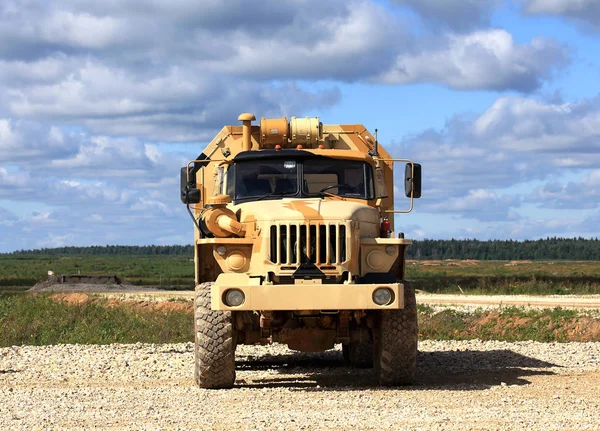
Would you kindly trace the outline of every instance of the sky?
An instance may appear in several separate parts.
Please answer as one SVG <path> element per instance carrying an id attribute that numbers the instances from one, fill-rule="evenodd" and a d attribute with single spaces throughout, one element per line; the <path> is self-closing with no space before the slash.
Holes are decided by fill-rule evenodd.
<path id="1" fill-rule="evenodd" d="M 224 124 L 236 124 L 239 113 L 252 112 L 258 117 L 319 116 L 324 124 L 363 123 L 371 132 L 378 128 L 380 142 L 394 157 L 409 158 L 423 165 L 423 194 L 411 214 L 396 216 L 396 228 L 410 238 L 536 239 L 546 237 L 599 237 L 600 225 L 600 0 L 255 0 L 105 0 L 100 2 L 73 0 L 1 0 L 0 5 L 0 252 L 58 246 L 191 244 L 194 226 L 179 199 L 179 168 L 198 155 Z M 409 203 L 398 192 L 395 206 L 405 208 Z"/>

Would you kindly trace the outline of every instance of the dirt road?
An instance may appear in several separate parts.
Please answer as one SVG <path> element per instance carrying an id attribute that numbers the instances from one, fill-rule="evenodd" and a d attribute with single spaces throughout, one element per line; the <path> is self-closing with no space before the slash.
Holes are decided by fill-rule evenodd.
<path id="1" fill-rule="evenodd" d="M 409 388 L 379 388 L 373 385 L 370 370 L 355 370 L 345 366 L 339 349 L 319 354 L 294 353 L 279 345 L 267 347 L 243 346 L 238 347 L 236 388 L 229 390 L 200 390 L 193 383 L 193 344 L 19 347 L 0 349 L 0 430 L 60 429 L 128 429 L 151 430 L 165 429 L 264 430 L 418 430 L 600 430 L 600 343 L 516 343 L 471 341 L 455 342 L 423 341 L 420 347 L 417 385 Z"/>

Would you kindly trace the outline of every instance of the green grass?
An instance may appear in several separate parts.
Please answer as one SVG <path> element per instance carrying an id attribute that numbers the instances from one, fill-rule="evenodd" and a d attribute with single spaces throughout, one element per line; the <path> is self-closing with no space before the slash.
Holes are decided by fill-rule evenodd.
<path id="1" fill-rule="evenodd" d="M 77 305 L 70 305 L 63 301 L 52 299 L 47 295 L 13 294 L 0 296 L 0 348 L 15 345 L 91 344 L 132 343 L 172 343 L 193 341 L 193 317 L 191 311 L 163 310 L 135 307 L 130 304 L 109 304 L 107 299 L 97 298 L 93 301 Z M 512 307 L 496 310 L 480 310 L 470 313 L 448 309 L 440 311 L 426 305 L 419 305 L 419 339 L 448 340 L 465 340 L 478 338 L 484 340 L 559 342 L 576 341 L 600 341 L 600 317 L 581 316 L 578 311 L 559 309 L 534 310 Z"/>
<path id="2" fill-rule="evenodd" d="M 62 301 L 51 300 L 47 295 L 27 295 L 0 295 L 0 347 L 15 345 L 87 344 L 134 343 L 138 342 L 149 343 L 173 343 L 193 340 L 193 321 L 190 313 L 183 311 L 170 311 L 166 313 L 157 310 L 135 309 L 121 305 L 108 307 L 106 300 L 99 299 L 94 302 L 78 305 L 70 305 Z"/>
<path id="3" fill-rule="evenodd" d="M 527 294 L 531 295 L 566 294 L 600 294 L 600 262 L 594 261 L 537 261 L 526 263 L 521 262 L 513 263 L 506 261 L 474 261 L 469 262 L 453 261 L 409 261 L 406 267 L 406 279 L 412 281 L 415 288 L 432 293 L 500 294 Z"/>
<path id="4" fill-rule="evenodd" d="M 432 293 L 505 294 L 600 294 L 600 261 L 534 261 L 530 263 L 502 261 L 408 261 L 406 267 L 406 279 L 412 281 L 415 288 Z M 36 282 L 47 279 L 47 273 L 50 269 L 56 274 L 84 274 L 88 275 L 109 274 L 115 275 L 128 282 L 139 286 L 160 285 L 166 288 L 193 289 L 194 281 L 194 264 L 190 257 L 157 255 L 147 256 L 131 255 L 108 256 L 104 255 L 67 256 L 45 255 L 0 255 L 0 290 L 14 290 L 19 287 L 32 287 Z"/>
<path id="5" fill-rule="evenodd" d="M 4 291 L 4 286 L 32 286 L 38 282 L 47 278 L 47 274 L 50 270 L 57 274 L 77 274 L 94 275 L 107 274 L 116 275 L 122 279 L 133 284 L 142 285 L 184 286 L 193 288 L 194 282 L 194 264 L 189 257 L 175 256 L 66 256 L 22 256 L 0 255 L 0 284 Z"/>
<path id="6" fill-rule="evenodd" d="M 421 339 L 452 340 L 463 340 L 474 339 L 507 341 L 511 342 L 520 341 L 558 342 L 579 341 L 600 341 L 600 321 L 599 317 L 582 316 L 578 311 L 558 308 L 552 309 L 527 309 L 516 307 L 510 307 L 497 310 L 477 311 L 470 313 L 449 309 L 437 311 L 426 305 L 419 305 L 419 333 Z"/>

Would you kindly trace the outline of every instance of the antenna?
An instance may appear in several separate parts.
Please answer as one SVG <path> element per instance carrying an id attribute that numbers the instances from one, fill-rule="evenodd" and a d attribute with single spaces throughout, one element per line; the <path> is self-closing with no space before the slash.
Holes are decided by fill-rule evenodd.
<path id="1" fill-rule="evenodd" d="M 378 129 L 376 127 L 375 132 L 375 141 L 373 149 L 368 151 L 368 154 L 373 157 L 379 157 L 378 148 L 378 141 L 377 137 L 378 133 Z M 372 140 L 367 136 L 366 140 L 370 142 Z"/>

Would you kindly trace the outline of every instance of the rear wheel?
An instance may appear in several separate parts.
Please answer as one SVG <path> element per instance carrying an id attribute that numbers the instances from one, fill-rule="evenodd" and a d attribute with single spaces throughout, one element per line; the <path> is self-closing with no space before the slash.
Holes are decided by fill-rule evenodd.
<path id="1" fill-rule="evenodd" d="M 415 378 L 416 370 L 418 335 L 417 312 L 415 293 L 413 288 L 408 282 L 402 282 L 404 286 L 404 309 L 386 310 L 379 311 L 378 323 L 373 332 L 375 349 L 373 361 L 376 375 L 380 385 L 387 386 L 399 386 L 412 384 Z"/>
<path id="2" fill-rule="evenodd" d="M 199 284 L 196 289 L 195 304 L 195 380 L 199 387 L 206 388 L 229 388 L 233 386 L 235 379 L 235 331 L 232 320 L 232 313 L 216 310 L 211 310 L 211 288 L 213 282 Z"/>

